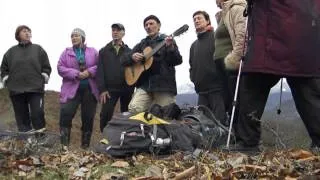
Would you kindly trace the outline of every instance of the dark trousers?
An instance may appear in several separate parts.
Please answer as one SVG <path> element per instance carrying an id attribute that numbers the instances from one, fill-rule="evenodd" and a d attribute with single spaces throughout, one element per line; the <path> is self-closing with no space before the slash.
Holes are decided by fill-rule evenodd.
<path id="1" fill-rule="evenodd" d="M 221 91 L 212 91 L 214 92 L 204 93 L 200 93 L 198 96 L 198 105 L 203 105 L 208 107 L 213 113 L 217 119 L 221 122 L 225 122 L 226 118 L 225 107 L 224 103 L 223 92 Z"/>
<path id="2" fill-rule="evenodd" d="M 225 109 L 227 113 L 229 118 L 230 118 L 234 104 L 234 100 L 236 85 L 238 73 L 238 70 L 226 70 L 224 62 L 224 58 L 223 58 L 215 60 L 215 61 L 218 70 L 221 71 L 221 76 L 223 80 L 223 95 L 224 99 Z M 238 113 L 239 109 L 238 103 L 239 105 L 239 95 L 237 99 L 236 98 L 236 103 L 234 119 L 235 121 L 238 117 Z M 225 125 L 229 124 L 229 122 L 225 122 Z M 230 121 L 230 119 L 227 119 L 227 121 Z"/>
<path id="3" fill-rule="evenodd" d="M 80 86 L 78 89 L 76 94 L 74 98 L 69 100 L 65 103 L 61 103 L 60 116 L 60 128 L 65 128 L 70 129 L 72 125 L 72 119 L 73 119 L 75 115 L 79 105 L 81 104 L 81 117 L 82 125 L 81 129 L 83 133 L 92 132 L 95 113 L 96 111 L 97 101 L 92 93 L 90 88 L 88 84 L 87 86 Z"/>
<path id="4" fill-rule="evenodd" d="M 42 93 L 33 93 L 29 92 L 31 93 L 26 93 L 18 94 L 10 96 L 13 105 L 17 126 L 19 131 L 28 131 L 32 129 L 33 128 L 37 130 L 45 127 L 44 108 L 44 99 L 43 101 L 44 94 Z"/>
<path id="5" fill-rule="evenodd" d="M 127 92 L 110 92 L 110 93 L 111 98 L 107 100 L 105 104 L 102 104 L 102 106 L 100 114 L 100 129 L 102 133 L 104 128 L 111 119 L 112 118 L 115 106 L 119 98 L 120 98 L 120 106 L 121 112 L 125 112 L 128 111 L 128 106 L 131 100 L 133 92 L 129 91 Z"/>
<path id="6" fill-rule="evenodd" d="M 260 119 L 263 113 L 270 90 L 280 79 L 281 77 L 268 74 L 253 73 L 242 75 L 241 79 L 240 94 L 240 105 L 239 118 L 235 126 L 236 138 L 248 146 L 255 146 L 259 144 L 261 132 L 261 126 Z M 297 110 L 301 117 L 305 125 L 312 140 L 313 145 L 320 147 L 320 97 L 320 78 L 294 77 L 286 77 L 287 81 L 290 87 Z"/>

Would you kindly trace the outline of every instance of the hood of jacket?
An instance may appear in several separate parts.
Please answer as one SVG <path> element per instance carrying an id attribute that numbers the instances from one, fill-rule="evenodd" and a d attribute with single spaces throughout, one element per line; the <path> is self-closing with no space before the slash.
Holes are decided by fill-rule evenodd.
<path id="1" fill-rule="evenodd" d="M 246 0 L 227 0 L 229 1 L 224 1 L 226 2 L 222 3 L 222 9 L 224 10 L 228 10 L 234 6 L 234 5 L 238 5 L 241 6 L 246 7 L 247 3 Z"/>

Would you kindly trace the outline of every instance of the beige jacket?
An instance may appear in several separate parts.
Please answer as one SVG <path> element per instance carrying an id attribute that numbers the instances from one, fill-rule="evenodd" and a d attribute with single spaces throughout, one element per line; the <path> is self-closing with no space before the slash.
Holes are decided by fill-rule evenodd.
<path id="1" fill-rule="evenodd" d="M 226 69 L 232 70 L 236 70 L 238 69 L 240 64 L 241 58 L 243 55 L 244 51 L 243 51 L 245 39 L 246 29 L 247 18 L 243 17 L 243 13 L 246 7 L 246 0 L 228 0 L 222 4 L 222 18 L 227 28 L 232 42 L 233 50 L 226 56 L 224 61 L 226 66 Z"/>

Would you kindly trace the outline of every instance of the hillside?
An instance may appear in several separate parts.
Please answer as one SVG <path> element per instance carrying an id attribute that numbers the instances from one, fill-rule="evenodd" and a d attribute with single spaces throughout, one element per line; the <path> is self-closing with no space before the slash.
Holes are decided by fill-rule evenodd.
<path id="1" fill-rule="evenodd" d="M 274 93 L 270 94 L 265 111 L 262 118 L 262 138 L 265 145 L 273 147 L 281 147 L 279 140 L 284 143 L 288 147 L 307 147 L 310 141 L 306 130 L 295 108 L 291 93 L 284 92 L 283 97 L 283 101 L 281 107 L 282 113 L 278 116 L 277 111 L 279 101 L 279 93 Z M 47 130 L 59 133 L 59 111 L 60 107 L 59 102 L 59 93 L 54 91 L 47 91 L 45 95 L 45 114 L 47 125 Z M 13 109 L 6 89 L 0 89 L 0 130 L 9 129 L 15 129 L 15 123 Z M 81 125 L 79 111 L 73 121 L 73 125 L 71 137 L 71 143 L 73 148 L 79 147 L 81 133 L 80 129 Z M 197 105 L 197 96 L 194 92 L 193 94 L 180 94 L 176 96 L 177 103 L 180 107 Z M 102 138 L 99 130 L 99 119 L 100 105 L 98 105 L 95 118 L 94 128 L 91 145 L 95 144 Z"/>
<path id="2" fill-rule="evenodd" d="M 47 122 L 46 128 L 50 131 L 59 134 L 59 111 L 60 107 L 59 100 L 59 93 L 54 91 L 47 91 L 45 95 L 45 101 L 44 99 L 45 107 L 45 112 L 46 124 Z M 14 114 L 11 102 L 8 96 L 8 91 L 5 89 L 0 89 L 0 130 L 7 129 L 16 130 L 16 125 L 14 117 Z M 71 143 L 71 147 L 76 148 L 80 146 L 81 136 L 81 123 L 79 111 L 79 107 L 76 116 L 73 120 L 72 126 Z M 99 127 L 99 118 L 100 106 L 98 106 L 95 118 L 94 127 L 91 144 L 92 145 L 96 144 L 101 138 Z"/>

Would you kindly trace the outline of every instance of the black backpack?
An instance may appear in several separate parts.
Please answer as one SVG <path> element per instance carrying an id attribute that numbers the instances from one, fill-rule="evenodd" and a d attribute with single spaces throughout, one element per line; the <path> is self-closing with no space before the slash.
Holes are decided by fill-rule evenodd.
<path id="1" fill-rule="evenodd" d="M 222 125 L 214 116 L 210 110 L 204 106 L 198 106 L 182 110 L 176 105 L 172 104 L 167 106 L 162 107 L 158 105 L 153 105 L 147 112 L 143 112 L 135 115 L 129 114 L 130 115 L 115 114 L 104 130 L 103 133 L 104 138 L 96 148 L 96 152 L 105 153 L 114 157 L 125 157 L 134 155 L 140 153 L 163 154 L 169 154 L 176 151 L 192 152 L 197 148 L 204 148 L 206 149 L 216 147 L 225 144 L 227 133 L 227 128 Z M 162 119 L 165 116 L 167 120 Z"/>
<path id="2" fill-rule="evenodd" d="M 199 133 L 194 133 L 188 126 L 177 121 L 166 121 L 148 112 L 145 112 L 134 115 L 129 115 L 115 114 L 103 131 L 103 137 L 104 137 L 96 147 L 96 152 L 105 153 L 114 157 L 125 157 L 134 155 L 139 153 L 164 154 L 169 154 L 175 151 L 186 151 L 193 152 L 193 150 L 199 146 L 201 138 Z"/>
<path id="3" fill-rule="evenodd" d="M 228 127 L 224 126 L 215 116 L 211 110 L 208 107 L 201 105 L 193 107 L 192 107 L 182 110 L 179 120 L 180 119 L 186 124 L 194 131 L 199 132 L 202 138 L 201 143 L 201 147 L 205 149 L 218 148 L 224 146 L 226 143 L 228 135 Z M 236 140 L 235 139 L 234 135 L 232 133 L 231 135 L 232 141 Z"/>

